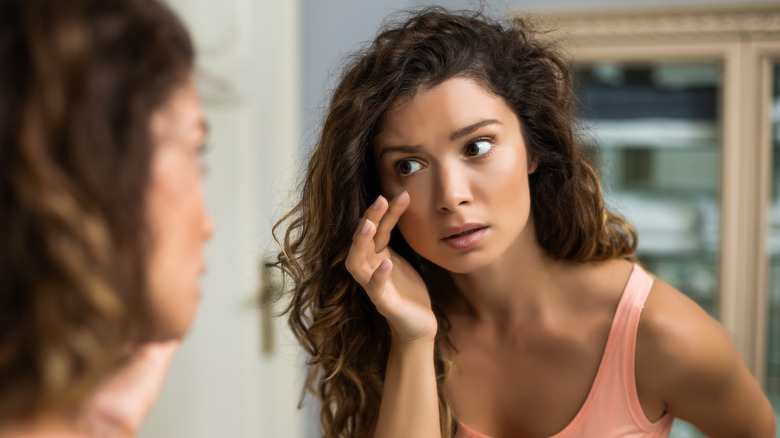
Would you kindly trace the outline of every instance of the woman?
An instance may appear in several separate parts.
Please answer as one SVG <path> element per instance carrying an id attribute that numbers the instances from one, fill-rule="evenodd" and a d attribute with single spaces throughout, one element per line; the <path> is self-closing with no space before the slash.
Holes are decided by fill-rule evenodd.
<path id="1" fill-rule="evenodd" d="M 311 357 L 310 389 L 321 399 L 324 436 L 423 437 L 668 437 L 673 417 L 683 418 L 713 437 L 772 437 L 775 428 L 772 407 L 740 359 L 726 332 L 690 299 L 634 264 L 637 236 L 630 224 L 604 206 L 598 177 L 586 159 L 572 128 L 573 95 L 568 63 L 519 19 L 505 25 L 478 15 L 462 16 L 431 8 L 383 31 L 346 69 L 334 93 L 318 143 L 308 164 L 301 200 L 285 219 L 289 222 L 279 263 L 292 281 L 291 326 Z"/>
<path id="2" fill-rule="evenodd" d="M 179 19 L 157 0 L 5 0 L 0 3 L 0 149 L 0 361 L 0 437 L 134 436 L 157 394 L 171 356 L 193 320 L 198 302 L 198 279 L 205 268 L 201 249 L 214 228 L 205 210 L 200 183 L 203 171 L 199 160 L 207 130 L 192 78 L 194 55 L 191 39 Z"/>

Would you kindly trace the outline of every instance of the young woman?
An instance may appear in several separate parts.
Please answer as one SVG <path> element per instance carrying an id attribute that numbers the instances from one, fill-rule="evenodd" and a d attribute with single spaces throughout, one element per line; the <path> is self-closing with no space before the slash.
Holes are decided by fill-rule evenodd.
<path id="1" fill-rule="evenodd" d="M 326 437 L 665 437 L 675 416 L 686 420 L 711 437 L 774 437 L 773 410 L 722 327 L 687 297 L 634 264 L 637 236 L 630 224 L 604 206 L 597 175 L 587 161 L 572 128 L 573 97 L 568 63 L 519 19 L 504 25 L 478 15 L 462 16 L 430 8 L 386 29 L 347 67 L 331 101 L 318 143 L 309 162 L 300 202 L 279 225 L 288 224 L 279 263 L 292 281 L 291 326 L 311 356 L 309 387 L 322 401 L 321 420 Z"/>
<path id="2" fill-rule="evenodd" d="M 201 187 L 202 167 L 199 158 L 207 131 L 192 77 L 194 50 L 188 33 L 171 11 L 156 0 L 2 0 L 0 4 L 0 249 L 0 437 L 96 437 L 135 436 L 159 389 L 171 355 L 193 321 L 199 298 L 198 280 L 205 267 L 201 249 L 214 228 L 205 211 Z"/>

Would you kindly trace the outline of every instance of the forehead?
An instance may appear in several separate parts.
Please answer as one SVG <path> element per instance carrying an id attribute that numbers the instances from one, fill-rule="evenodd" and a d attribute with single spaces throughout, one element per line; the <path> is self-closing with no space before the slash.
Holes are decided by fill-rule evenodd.
<path id="1" fill-rule="evenodd" d="M 152 116 L 151 122 L 153 132 L 161 139 L 185 135 L 201 134 L 207 130 L 201 103 L 193 80 L 191 78 L 174 90 L 166 101 Z"/>
<path id="2" fill-rule="evenodd" d="M 452 78 L 434 87 L 419 92 L 411 98 L 402 100 L 393 105 L 385 116 L 380 130 L 375 140 L 376 147 L 398 142 L 407 143 L 415 139 L 420 139 L 434 135 L 450 135 L 452 130 L 467 126 L 484 119 L 498 119 L 504 124 L 513 124 L 511 119 L 517 120 L 514 113 L 501 97 L 494 94 L 477 82 L 468 78 Z"/>

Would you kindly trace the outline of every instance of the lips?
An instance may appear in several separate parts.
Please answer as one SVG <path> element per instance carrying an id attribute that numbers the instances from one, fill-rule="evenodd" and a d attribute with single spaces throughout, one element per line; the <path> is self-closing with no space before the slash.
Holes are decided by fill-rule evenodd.
<path id="1" fill-rule="evenodd" d="M 484 237 L 487 231 L 488 227 L 482 224 L 470 223 L 462 226 L 447 228 L 442 234 L 441 241 L 452 248 L 458 250 L 462 250 L 469 249 L 477 245 Z"/>
<path id="2" fill-rule="evenodd" d="M 469 223 L 458 227 L 451 227 L 446 229 L 442 234 L 442 240 L 455 238 L 470 234 L 475 232 L 481 229 L 487 228 L 487 226 L 480 224 L 473 223 Z"/>

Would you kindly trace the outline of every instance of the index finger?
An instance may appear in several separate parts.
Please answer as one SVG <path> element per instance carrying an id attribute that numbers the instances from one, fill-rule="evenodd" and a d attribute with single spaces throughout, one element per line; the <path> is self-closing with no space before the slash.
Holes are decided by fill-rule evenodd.
<path id="1" fill-rule="evenodd" d="M 386 212 L 377 225 L 377 230 L 374 238 L 376 250 L 379 251 L 383 249 L 388 245 L 391 235 L 392 230 L 396 225 L 400 217 L 410 205 L 410 197 L 408 192 L 404 191 L 397 196 L 390 202 Z"/>
<path id="2" fill-rule="evenodd" d="M 383 217 L 388 208 L 389 204 L 387 200 L 384 196 L 380 195 L 376 199 L 372 205 L 364 212 L 363 219 L 369 220 L 375 224 L 379 224 L 380 221 Z"/>

